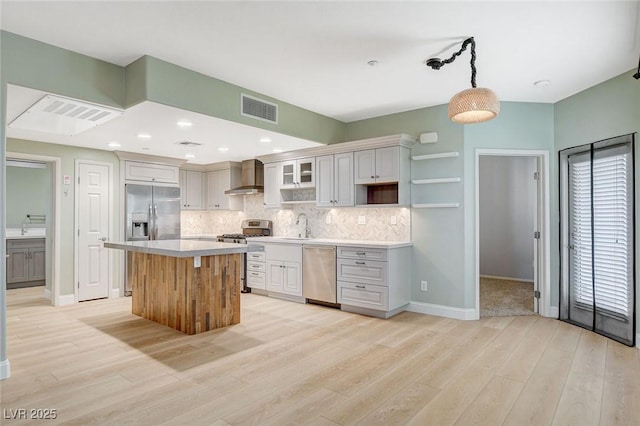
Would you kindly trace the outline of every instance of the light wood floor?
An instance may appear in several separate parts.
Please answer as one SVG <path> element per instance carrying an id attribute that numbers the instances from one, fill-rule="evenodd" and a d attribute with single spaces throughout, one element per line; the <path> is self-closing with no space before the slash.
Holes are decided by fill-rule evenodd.
<path id="1" fill-rule="evenodd" d="M 459 321 L 404 312 L 389 320 L 380 320 L 311 305 L 303 305 L 249 294 L 242 296 L 242 323 L 222 330 L 189 336 L 130 314 L 130 298 L 97 301 L 56 308 L 47 305 L 40 289 L 8 290 L 8 348 L 13 377 L 0 383 L 3 413 L 2 424 L 21 423 L 5 419 L 9 409 L 27 408 L 57 409 L 58 419 L 40 424 L 109 424 L 322 425 L 380 424 L 445 425 L 453 424 L 512 425 L 590 425 L 640 425 L 640 351 L 558 321 L 534 316 L 489 318 L 478 321 Z"/>

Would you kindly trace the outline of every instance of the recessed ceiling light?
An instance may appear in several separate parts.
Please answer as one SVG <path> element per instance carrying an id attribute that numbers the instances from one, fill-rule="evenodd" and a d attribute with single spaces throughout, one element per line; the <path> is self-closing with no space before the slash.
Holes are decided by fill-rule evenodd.
<path id="1" fill-rule="evenodd" d="M 227 147 L 220 147 L 219 146 L 218 151 L 222 152 L 226 152 L 230 149 Z"/>
<path id="2" fill-rule="evenodd" d="M 272 150 L 275 153 L 280 153 L 284 151 L 282 148 L 277 147 Z"/>
<path id="3" fill-rule="evenodd" d="M 270 143 L 272 142 L 271 138 L 267 137 L 261 137 L 260 140 L 261 143 Z"/>
<path id="4" fill-rule="evenodd" d="M 107 146 L 111 148 L 117 148 L 121 147 L 121 144 L 116 141 L 112 141 L 108 143 Z"/>
<path id="5" fill-rule="evenodd" d="M 192 122 L 191 122 L 187 120 L 180 120 L 176 123 L 178 127 L 183 128 L 187 128 L 192 126 Z"/>
<path id="6" fill-rule="evenodd" d="M 378 65 L 379 63 L 379 61 L 377 60 L 371 60 L 367 62 L 368 65 L 372 67 L 374 67 Z"/>
<path id="7" fill-rule="evenodd" d="M 548 80 L 541 80 L 534 82 L 534 86 L 539 87 L 545 87 L 550 85 L 550 81 Z"/>
<path id="8" fill-rule="evenodd" d="M 191 153 L 186 153 L 185 156 L 185 158 L 191 159 L 195 158 L 195 154 Z"/>
<path id="9" fill-rule="evenodd" d="M 138 133 L 137 136 L 140 139 L 150 139 L 152 136 L 150 134 L 146 133 Z"/>

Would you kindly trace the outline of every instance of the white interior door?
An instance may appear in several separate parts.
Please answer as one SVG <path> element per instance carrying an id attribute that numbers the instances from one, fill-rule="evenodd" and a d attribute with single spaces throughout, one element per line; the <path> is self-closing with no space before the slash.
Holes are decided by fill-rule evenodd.
<path id="1" fill-rule="evenodd" d="M 77 187 L 76 191 L 77 203 L 78 267 L 78 274 L 77 291 L 78 301 L 82 301 L 108 297 L 110 284 L 109 250 L 104 247 L 104 243 L 110 234 L 109 229 L 111 221 L 110 189 L 111 167 L 106 164 L 79 162 L 77 166 Z"/>

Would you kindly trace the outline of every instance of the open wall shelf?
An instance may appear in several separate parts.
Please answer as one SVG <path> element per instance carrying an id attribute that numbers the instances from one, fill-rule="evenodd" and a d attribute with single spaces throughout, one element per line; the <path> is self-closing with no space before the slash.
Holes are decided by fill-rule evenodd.
<path id="1" fill-rule="evenodd" d="M 458 203 L 426 203 L 422 204 L 412 204 L 412 208 L 420 209 L 429 208 L 458 208 L 460 204 Z"/>
<path id="2" fill-rule="evenodd" d="M 412 160 L 416 161 L 425 160 L 437 159 L 444 158 L 457 157 L 459 156 L 459 152 L 446 152 L 442 153 L 432 154 L 422 155 L 412 156 Z"/>
<path id="3" fill-rule="evenodd" d="M 430 184 L 451 183 L 456 183 L 461 182 L 461 178 L 457 177 L 452 177 L 450 178 L 440 178 L 422 179 L 412 180 L 412 184 L 420 185 L 425 184 Z"/>

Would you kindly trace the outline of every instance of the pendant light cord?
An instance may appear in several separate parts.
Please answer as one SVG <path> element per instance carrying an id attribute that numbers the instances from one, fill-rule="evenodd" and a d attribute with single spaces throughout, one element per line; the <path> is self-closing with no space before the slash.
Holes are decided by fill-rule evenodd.
<path id="1" fill-rule="evenodd" d="M 476 72 L 477 74 L 475 63 L 476 58 L 475 45 L 474 37 L 470 37 L 464 41 L 459 51 L 455 52 L 449 59 L 441 60 L 438 58 L 433 58 L 426 61 L 426 65 L 430 67 L 435 70 L 439 70 L 443 66 L 452 62 L 465 51 L 468 45 L 471 44 L 471 59 L 470 63 L 471 67 L 471 84 L 473 88 L 476 88 Z"/>

